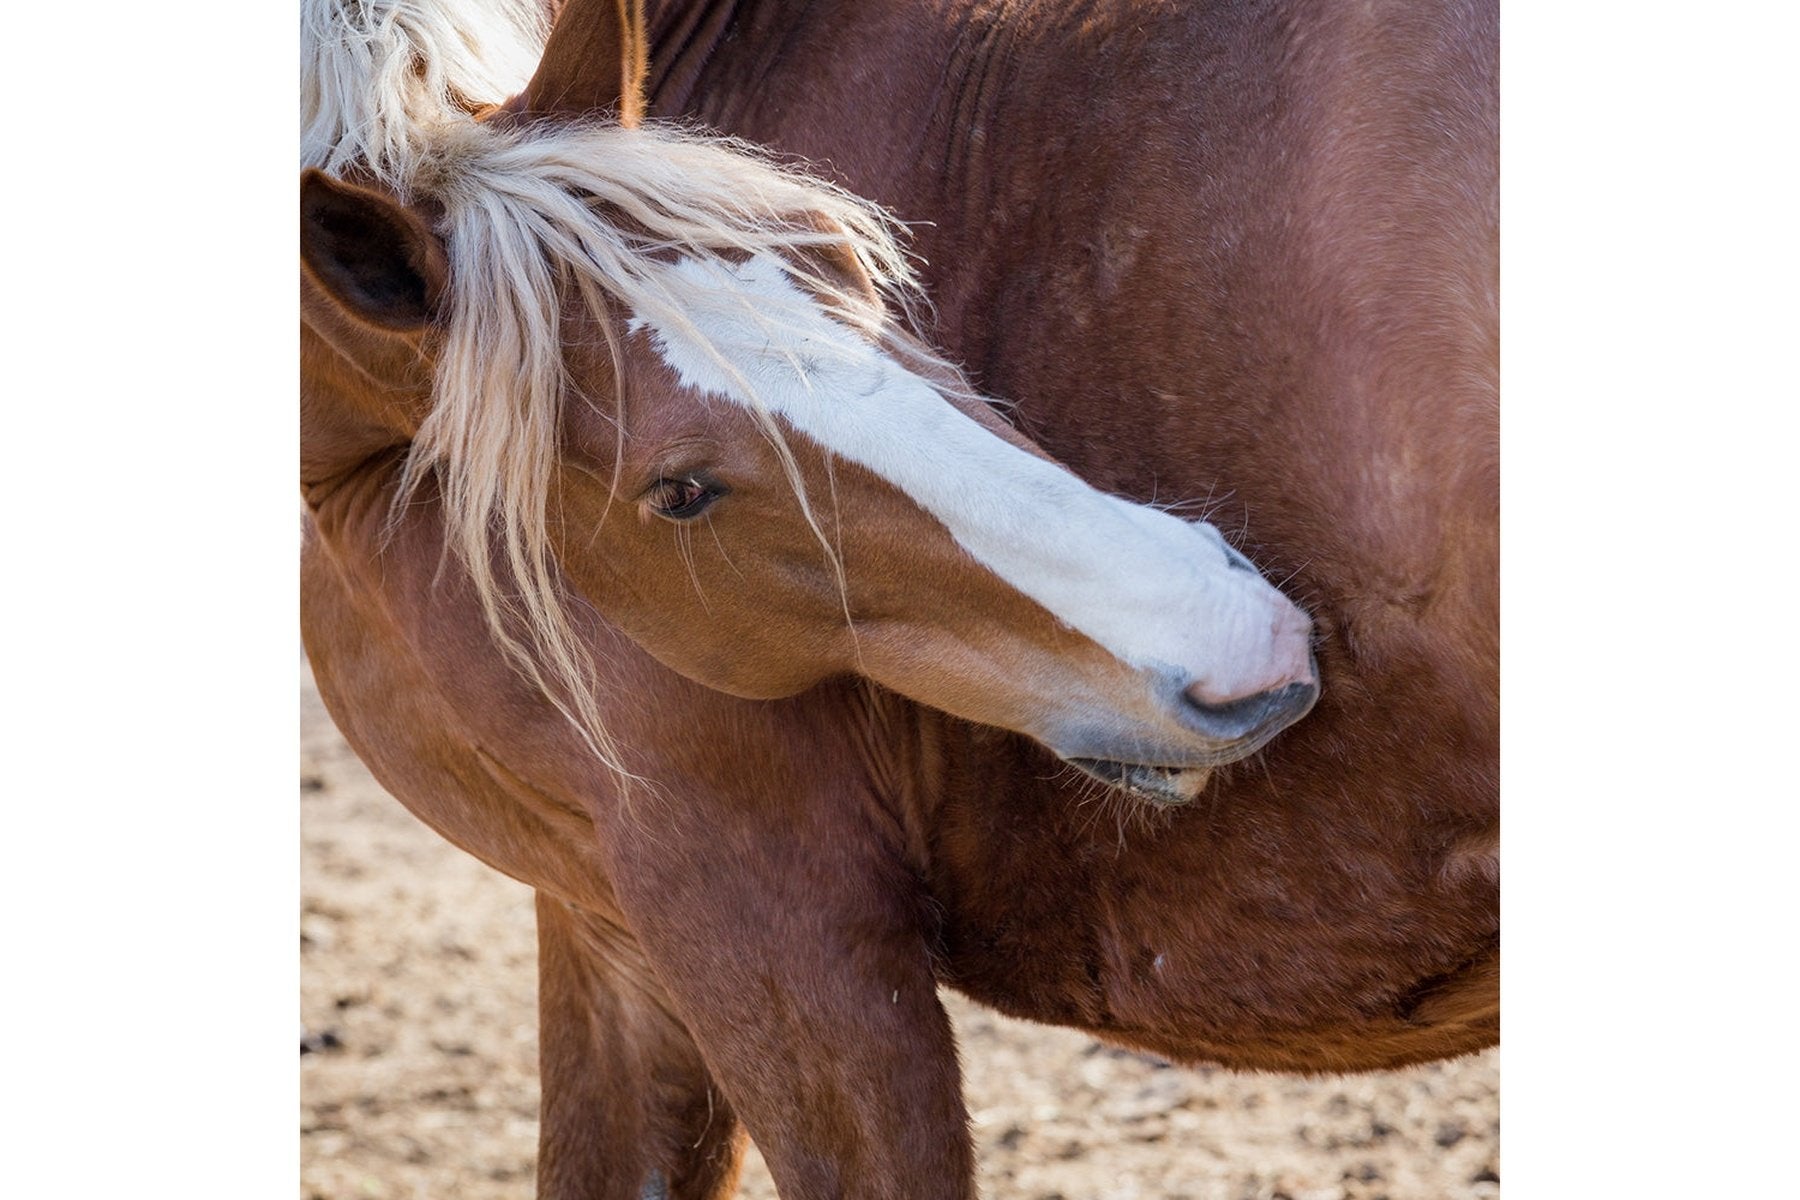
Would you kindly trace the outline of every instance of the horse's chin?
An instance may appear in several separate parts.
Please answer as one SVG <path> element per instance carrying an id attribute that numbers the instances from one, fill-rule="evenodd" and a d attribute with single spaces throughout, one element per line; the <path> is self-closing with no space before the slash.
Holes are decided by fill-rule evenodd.
<path id="1" fill-rule="evenodd" d="M 1069 758 L 1065 760 L 1085 773 L 1126 793 L 1160 808 L 1172 807 L 1188 803 L 1198 797 L 1212 774 L 1212 767 L 1166 767 L 1087 758 Z"/>

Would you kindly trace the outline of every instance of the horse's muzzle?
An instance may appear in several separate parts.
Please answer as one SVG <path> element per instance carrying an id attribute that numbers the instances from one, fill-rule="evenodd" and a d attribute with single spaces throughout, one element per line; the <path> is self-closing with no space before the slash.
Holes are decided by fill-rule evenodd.
<path id="1" fill-rule="evenodd" d="M 1271 737 L 1307 714 L 1317 701 L 1320 692 L 1315 664 L 1309 679 L 1293 682 L 1262 692 L 1223 703 L 1210 703 L 1199 698 L 1196 687 L 1190 686 L 1181 693 L 1181 716 L 1184 724 L 1210 739 L 1222 742 L 1251 743 L 1237 757 L 1253 752 Z"/>

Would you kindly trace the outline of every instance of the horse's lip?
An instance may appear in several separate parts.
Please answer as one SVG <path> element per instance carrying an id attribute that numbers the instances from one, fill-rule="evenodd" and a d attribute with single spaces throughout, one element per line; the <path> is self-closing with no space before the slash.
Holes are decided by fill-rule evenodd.
<path id="1" fill-rule="evenodd" d="M 1170 766 L 1081 757 L 1069 757 L 1064 760 L 1093 777 L 1161 807 L 1184 804 L 1194 798 L 1210 771 L 1208 766 Z"/>

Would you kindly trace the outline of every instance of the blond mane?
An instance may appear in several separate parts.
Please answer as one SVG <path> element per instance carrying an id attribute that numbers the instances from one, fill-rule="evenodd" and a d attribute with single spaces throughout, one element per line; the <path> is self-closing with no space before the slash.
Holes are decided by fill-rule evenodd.
<path id="1" fill-rule="evenodd" d="M 504 101 L 525 87 L 541 58 L 547 33 L 543 11 L 533 0 L 301 0 L 301 165 L 337 173 L 356 165 L 395 189 L 403 188 L 425 139 L 441 127 L 466 121 L 471 111 Z"/>
<path id="2" fill-rule="evenodd" d="M 440 212 L 452 279 L 439 323 L 433 408 L 415 438 L 405 467 L 402 502 L 427 479 L 436 480 L 444 499 L 447 540 L 469 575 L 499 646 L 577 728 L 599 758 L 627 781 L 632 778 L 606 729 L 596 692 L 596 667 L 574 631 L 552 553 L 548 519 L 563 404 L 581 391 L 565 368 L 562 323 L 566 304 L 576 301 L 601 329 L 620 365 L 617 317 L 627 315 L 686 331 L 710 346 L 685 313 L 718 293 L 666 266 L 676 256 L 721 262 L 769 254 L 788 262 L 797 281 L 847 322 L 888 343 L 915 365 L 955 376 L 890 319 L 890 307 L 908 312 L 920 294 L 895 221 L 880 208 L 735 141 L 665 126 L 543 122 L 504 126 L 479 123 L 464 104 L 499 73 L 471 66 L 485 42 L 457 39 L 448 63 L 431 60 L 458 0 L 426 15 L 424 1 L 309 0 L 306 13 L 385 13 L 380 38 L 357 31 L 304 43 L 310 108 L 301 161 L 334 172 L 369 172 L 406 199 L 428 201 Z M 758 410 L 826 554 L 836 558 L 800 487 L 800 473 L 772 414 Z M 853 254 L 876 294 L 819 267 L 810 251 L 829 246 Z M 777 346 L 789 322 L 780 311 L 756 311 Z M 418 28 L 437 40 L 398 50 Z"/>

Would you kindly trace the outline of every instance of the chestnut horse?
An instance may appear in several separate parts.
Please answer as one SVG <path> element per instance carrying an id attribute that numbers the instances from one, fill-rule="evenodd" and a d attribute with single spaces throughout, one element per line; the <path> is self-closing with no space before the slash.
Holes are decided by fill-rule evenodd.
<path id="1" fill-rule="evenodd" d="M 302 576 L 306 646 L 332 715 L 387 788 L 451 841 L 538 890 L 542 1093 L 541 1196 L 727 1197 L 750 1133 L 784 1196 L 972 1196 L 972 1155 L 941 983 L 1013 1015 L 1071 1026 L 1178 1061 L 1329 1072 L 1400 1065 L 1487 1047 L 1498 1036 L 1495 16 L 1488 5 L 894 0 L 652 3 L 570 0 L 516 94 L 498 65 L 537 57 L 532 14 L 492 0 L 309 0 L 302 196 L 302 484 L 310 518 Z M 1312 613 L 1311 623 L 1212 527 L 1172 516 L 1168 501 L 1203 500 Z M 829 171 L 839 188 L 662 121 L 719 129 Z M 885 218 L 860 195 L 915 223 L 925 305 Z"/>

